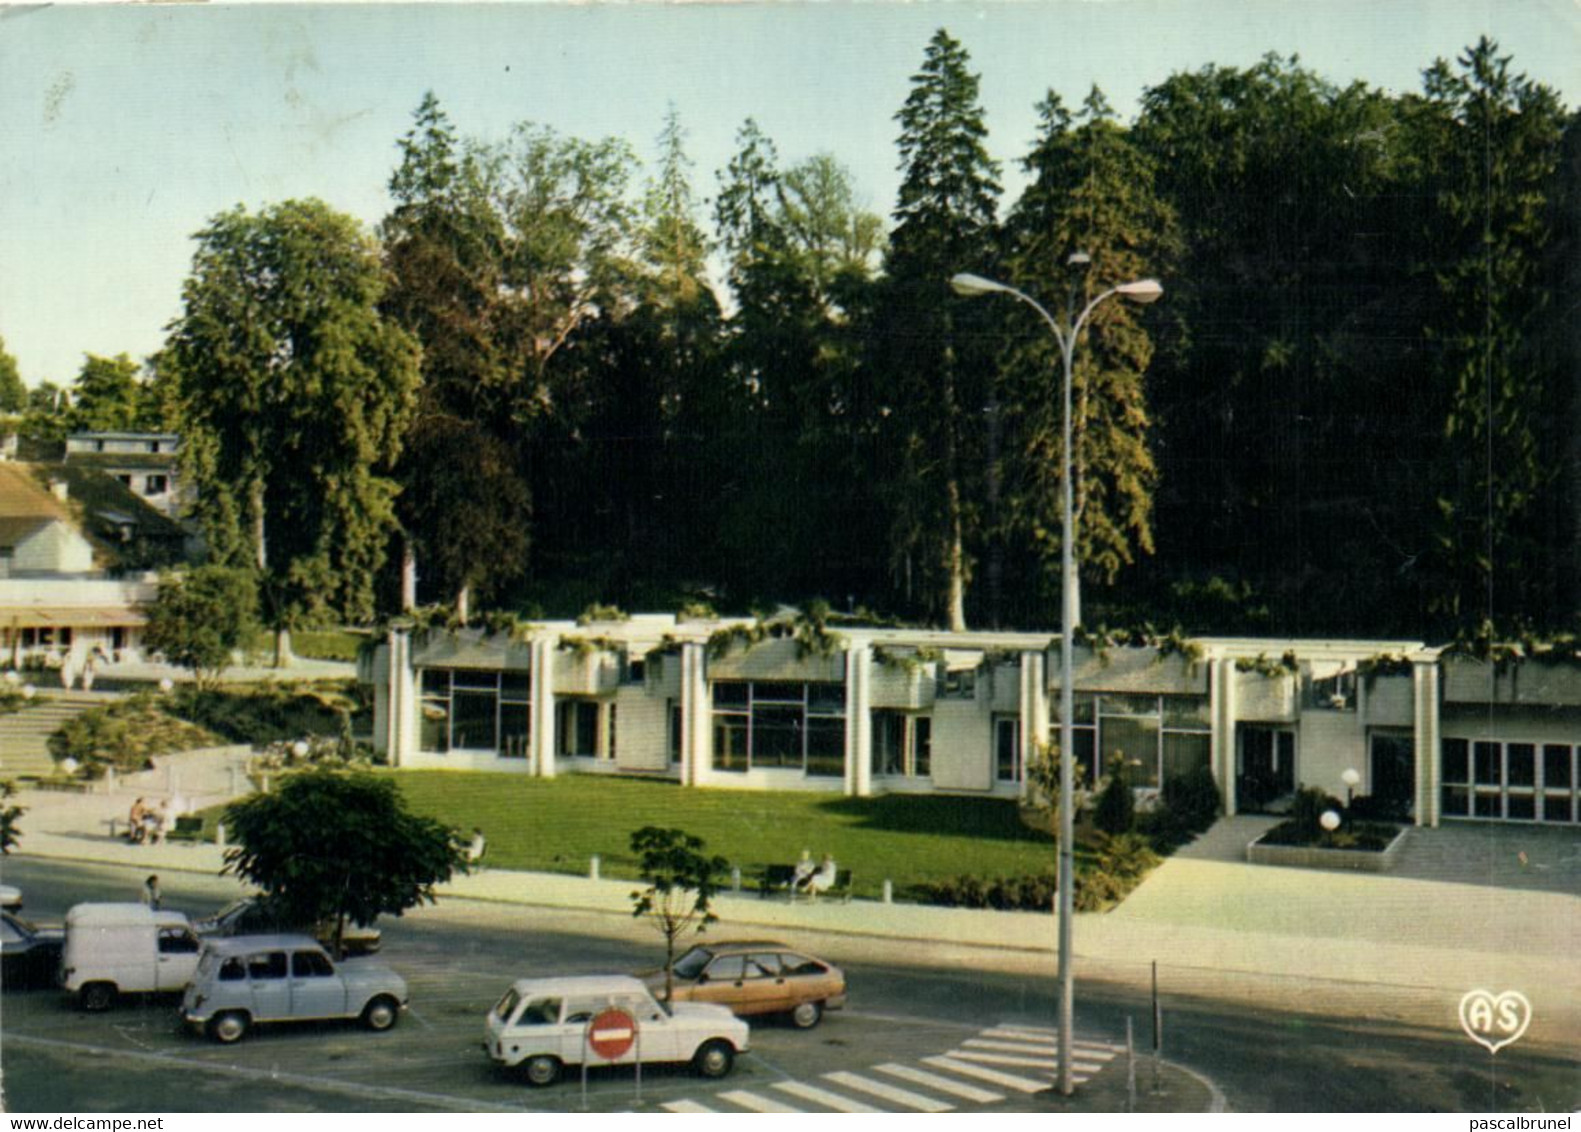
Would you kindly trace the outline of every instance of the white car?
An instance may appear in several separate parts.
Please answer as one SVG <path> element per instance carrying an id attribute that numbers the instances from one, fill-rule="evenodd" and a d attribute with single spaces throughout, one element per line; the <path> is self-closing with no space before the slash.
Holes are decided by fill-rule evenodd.
<path id="1" fill-rule="evenodd" d="M 408 1001 L 408 986 L 398 974 L 373 959 L 336 964 L 318 942 L 305 935 L 259 935 L 209 939 L 206 943 L 182 1004 L 182 1018 L 190 1029 L 205 1032 L 225 1045 L 239 1041 L 255 1024 L 303 1020 L 358 1019 L 371 1031 L 385 1031 L 396 1025 Z"/>
<path id="2" fill-rule="evenodd" d="M 507 1067 L 524 1066 L 529 1083 L 546 1086 L 557 1079 L 565 1066 L 587 1064 L 690 1063 L 700 1075 L 714 1079 L 728 1075 L 738 1054 L 749 1051 L 749 1027 L 723 1006 L 701 1003 L 677 1003 L 670 1011 L 660 1004 L 641 980 L 630 976 L 608 975 L 518 980 L 487 1015 L 484 1048 L 495 1063 Z M 605 1011 L 620 1010 L 636 1023 L 629 1048 L 615 1058 L 604 1057 L 591 1048 L 590 1022 Z"/>
<path id="3" fill-rule="evenodd" d="M 18 888 L 7 885 L 0 885 L 0 909 L 14 913 L 20 911 L 23 905 L 23 897 L 21 892 Z"/>

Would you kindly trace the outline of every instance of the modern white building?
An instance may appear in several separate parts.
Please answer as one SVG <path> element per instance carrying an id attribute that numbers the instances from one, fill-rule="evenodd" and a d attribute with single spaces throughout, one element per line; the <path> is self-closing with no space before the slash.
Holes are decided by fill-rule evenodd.
<path id="1" fill-rule="evenodd" d="M 641 616 L 603 624 L 544 623 L 507 635 L 474 630 L 395 630 L 362 661 L 361 676 L 375 691 L 375 744 L 396 767 L 486 770 L 518 774 L 611 773 L 672 779 L 688 786 L 814 790 L 860 797 L 895 792 L 1021 797 L 1028 763 L 1057 745 L 1060 648 L 1051 634 L 841 628 L 794 637 L 794 625 Z M 1138 790 L 1157 790 L 1170 778 L 1210 768 L 1228 812 L 1276 807 L 1304 784 L 1346 797 L 1348 770 L 1360 778 L 1354 790 L 1426 826 L 1457 817 L 1576 824 L 1581 721 L 1581 662 L 1487 664 L 1414 641 L 1321 641 L 1202 638 L 1145 644 L 1083 645 L 1076 650 L 1074 735 L 1077 761 L 1101 775 L 1122 757 Z"/>

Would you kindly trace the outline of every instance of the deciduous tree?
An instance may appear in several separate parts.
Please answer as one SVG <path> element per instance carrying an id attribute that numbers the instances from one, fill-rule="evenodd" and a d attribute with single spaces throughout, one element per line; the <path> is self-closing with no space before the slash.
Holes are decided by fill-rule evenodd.
<path id="1" fill-rule="evenodd" d="M 248 569 L 210 565 L 183 572 L 172 572 L 161 578 L 155 602 L 149 607 L 143 641 L 150 650 L 161 653 L 168 662 L 191 670 L 198 688 L 215 687 L 239 650 L 246 648 L 257 627 L 257 583 L 255 575 Z"/>
<path id="2" fill-rule="evenodd" d="M 363 620 L 374 612 L 373 580 L 393 529 L 396 483 L 389 477 L 415 403 L 420 351 L 416 340 L 378 312 L 385 279 L 376 247 L 354 220 L 310 199 L 271 206 L 254 215 L 240 207 L 217 216 L 197 237 L 198 248 L 161 364 L 173 374 L 184 458 L 199 488 L 197 508 L 214 557 L 222 564 L 255 567 L 263 583 L 263 620 L 276 631 L 280 661 L 288 657 L 290 628 L 331 618 Z"/>
<path id="3" fill-rule="evenodd" d="M 261 889 L 272 914 L 282 922 L 308 926 L 331 920 L 337 925 L 337 950 L 346 922 L 366 927 L 381 915 L 400 916 L 406 909 L 435 901 L 434 889 L 465 867 L 468 838 L 459 831 L 408 811 L 393 779 L 329 770 L 314 770 L 282 777 L 271 792 L 253 795 L 228 807 L 224 819 L 234 846 L 226 851 L 224 869 Z"/>
<path id="4" fill-rule="evenodd" d="M 710 906 L 730 863 L 720 856 L 706 856 L 704 840 L 681 830 L 646 826 L 631 834 L 631 848 L 639 857 L 639 875 L 648 887 L 632 893 L 635 918 L 647 917 L 665 938 L 665 1002 L 670 1001 L 673 990 L 673 966 L 678 938 L 691 928 L 700 932 L 717 919 Z"/>

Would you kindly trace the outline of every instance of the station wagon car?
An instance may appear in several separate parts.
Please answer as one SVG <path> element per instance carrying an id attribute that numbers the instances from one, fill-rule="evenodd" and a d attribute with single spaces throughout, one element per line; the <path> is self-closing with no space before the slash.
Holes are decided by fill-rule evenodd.
<path id="1" fill-rule="evenodd" d="M 359 1019 L 369 1030 L 382 1031 L 394 1027 L 409 999 L 406 981 L 380 962 L 363 959 L 336 965 L 322 946 L 306 935 L 260 935 L 211 939 L 205 943 L 198 967 L 182 1002 L 184 1023 L 224 1044 L 239 1041 L 255 1024 L 300 1020 Z"/>
<path id="2" fill-rule="evenodd" d="M 773 940 L 699 944 L 675 961 L 673 972 L 673 1001 L 722 1003 L 739 1016 L 785 1015 L 796 1027 L 804 1029 L 817 1025 L 826 1009 L 840 1009 L 846 1002 L 846 977 L 839 967 Z M 663 969 L 642 976 L 657 997 L 664 993 L 665 978 Z"/>
<path id="3" fill-rule="evenodd" d="M 528 1082 L 544 1086 L 558 1079 L 564 1067 L 583 1064 L 690 1063 L 700 1075 L 715 1079 L 730 1073 L 736 1056 L 749 1050 L 749 1027 L 720 1005 L 679 1003 L 669 1010 L 657 1002 L 646 986 L 636 977 L 612 975 L 518 980 L 490 1011 L 485 1024 L 484 1049 L 496 1064 L 507 1067 L 524 1066 Z M 611 1009 L 623 1010 L 636 1024 L 631 1046 L 617 1057 L 606 1060 L 589 1048 L 589 1025 L 597 1015 Z"/>

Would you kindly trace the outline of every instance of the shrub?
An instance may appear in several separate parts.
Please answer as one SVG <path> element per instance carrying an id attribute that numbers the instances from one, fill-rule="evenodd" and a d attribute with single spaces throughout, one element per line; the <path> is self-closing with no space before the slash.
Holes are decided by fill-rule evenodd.
<path id="1" fill-rule="evenodd" d="M 223 740 L 203 727 L 167 714 L 161 702 L 147 692 L 102 708 L 92 709 L 71 720 L 49 737 L 48 750 L 57 763 L 71 757 L 80 765 L 83 777 L 98 779 L 112 768 L 119 773 L 133 773 L 150 768 L 155 755 L 217 745 Z"/>
<path id="2" fill-rule="evenodd" d="M 272 683 L 204 690 L 183 686 L 170 697 L 170 712 L 238 743 L 250 743 L 259 746 L 317 736 L 333 736 L 349 743 L 352 721 L 364 708 L 364 694 L 352 680 L 317 683 Z"/>
<path id="3" fill-rule="evenodd" d="M 1117 759 L 1115 769 L 1109 776 L 1100 796 L 1095 810 L 1094 821 L 1098 828 L 1114 836 L 1129 832 L 1134 829 L 1136 822 L 1135 801 L 1123 759 Z"/>
<path id="4" fill-rule="evenodd" d="M 1166 804 L 1178 817 L 1183 827 L 1194 833 L 1205 832 L 1219 816 L 1221 804 L 1220 790 L 1210 768 L 1203 766 L 1183 776 L 1172 776 L 1166 781 L 1163 793 Z"/>
<path id="5" fill-rule="evenodd" d="M 1288 823 L 1311 840 L 1322 834 L 1321 819 L 1322 813 L 1331 810 L 1341 814 L 1346 810 L 1343 803 L 1316 787 L 1304 787 L 1297 792 L 1294 798 Z"/>

